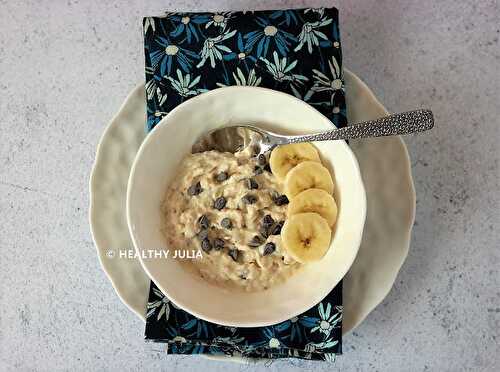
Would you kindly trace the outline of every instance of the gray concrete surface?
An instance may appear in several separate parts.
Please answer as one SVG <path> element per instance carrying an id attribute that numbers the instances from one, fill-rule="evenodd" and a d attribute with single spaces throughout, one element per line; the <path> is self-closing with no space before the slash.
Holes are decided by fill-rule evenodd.
<path id="1" fill-rule="evenodd" d="M 431 134 L 408 139 L 418 199 L 416 223 L 410 254 L 390 295 L 345 342 L 345 354 L 333 365 L 294 361 L 252 367 L 208 361 L 195 357 L 167 357 L 156 346 L 143 343 L 143 324 L 121 304 L 98 263 L 87 220 L 89 174 L 99 136 L 129 90 L 143 78 L 141 17 L 169 10 L 229 9 L 318 6 L 331 1 L 95 1 L 0 1 L 0 236 L 1 258 L 0 281 L 0 371 L 118 370 L 249 371 L 331 371 L 492 371 L 499 370 L 500 287 L 499 106 L 500 85 L 499 4 L 495 1 L 421 1 L 417 2 L 373 1 L 344 1 L 339 3 L 345 65 L 362 77 L 392 112 L 427 106 L 435 111 L 436 127 Z"/>

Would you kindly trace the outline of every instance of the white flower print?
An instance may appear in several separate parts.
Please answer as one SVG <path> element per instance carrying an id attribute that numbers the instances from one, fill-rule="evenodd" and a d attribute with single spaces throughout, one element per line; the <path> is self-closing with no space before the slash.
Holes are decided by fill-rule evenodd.
<path id="1" fill-rule="evenodd" d="M 307 22 L 303 24 L 302 30 L 298 37 L 299 43 L 293 51 L 297 51 L 301 50 L 304 45 L 307 44 L 308 52 L 311 54 L 313 50 L 313 46 L 319 46 L 320 40 L 318 39 L 328 40 L 328 37 L 322 32 L 318 30 L 321 27 L 328 25 L 332 23 L 332 19 L 325 19 L 327 18 L 314 22 Z"/>
<path id="2" fill-rule="evenodd" d="M 147 99 L 150 100 L 154 97 L 156 90 L 157 86 L 156 84 L 156 80 L 154 76 L 148 79 L 145 85 L 146 95 L 147 93 Z M 146 67 L 146 75 L 154 75 L 154 68 L 150 67 Z"/>
<path id="3" fill-rule="evenodd" d="M 191 74 L 187 74 L 183 76 L 181 71 L 178 68 L 176 71 L 178 80 L 176 80 L 170 76 L 165 76 L 165 78 L 169 80 L 173 88 L 177 91 L 180 96 L 184 97 L 193 96 L 208 90 L 204 89 L 192 89 L 200 82 L 200 76 L 198 76 L 191 81 Z"/>
<path id="4" fill-rule="evenodd" d="M 323 304 L 324 303 L 320 303 L 318 310 L 320 316 L 320 320 L 316 326 L 310 329 L 312 333 L 318 331 L 326 335 L 324 337 L 329 337 L 331 332 L 342 318 L 342 312 L 335 312 L 332 316 L 331 311 L 332 306 L 329 302 L 325 310 Z"/>
<path id="5" fill-rule="evenodd" d="M 204 65 L 207 60 L 210 59 L 210 64 L 213 69 L 216 65 L 215 63 L 216 59 L 218 60 L 222 60 L 223 56 L 221 52 L 232 53 L 231 49 L 229 47 L 219 44 L 232 37 L 236 34 L 236 30 L 229 32 L 229 30 L 214 38 L 207 38 L 204 43 L 201 53 L 201 60 L 196 67 L 198 68 Z"/>
<path id="6" fill-rule="evenodd" d="M 224 12 L 220 13 L 217 13 L 211 16 L 211 20 L 205 25 L 205 28 L 208 28 L 213 25 L 214 26 L 224 29 L 226 28 L 228 19 L 230 19 L 231 12 Z"/>
<path id="7" fill-rule="evenodd" d="M 306 14 L 310 12 L 315 13 L 316 13 L 322 18 L 324 14 L 325 8 L 308 8 L 304 10 L 304 14 Z"/>
<path id="8" fill-rule="evenodd" d="M 176 308 L 170 301 L 162 292 L 155 288 L 153 288 L 153 293 L 159 298 L 156 301 L 148 302 L 147 306 L 147 310 L 146 319 L 152 316 L 159 307 L 160 310 L 157 316 L 157 320 L 160 320 L 163 315 L 168 321 L 170 313 L 170 305 Z"/>
<path id="9" fill-rule="evenodd" d="M 155 22 L 154 18 L 150 17 L 146 17 L 144 23 L 144 33 L 145 35 L 148 31 L 150 27 L 154 33 L 156 29 L 155 26 Z"/>
<path id="10" fill-rule="evenodd" d="M 314 84 L 311 88 L 311 93 L 322 92 L 326 91 L 332 93 L 330 99 L 330 104 L 333 105 L 334 103 L 334 98 L 337 93 L 344 90 L 342 79 L 342 73 L 340 68 L 334 56 L 332 56 L 331 61 L 328 61 L 331 77 L 327 76 L 319 70 L 313 69 Z"/>
<path id="11" fill-rule="evenodd" d="M 235 85 L 240 86 L 259 86 L 261 82 L 261 77 L 257 77 L 256 72 L 255 74 L 255 69 L 250 70 L 248 77 L 245 77 L 243 73 L 238 66 L 235 73 L 232 73 L 234 79 Z M 215 84 L 220 87 L 224 87 L 228 85 L 220 83 Z"/>
<path id="12" fill-rule="evenodd" d="M 324 350 L 325 349 L 330 348 L 338 344 L 338 340 L 334 340 L 331 338 L 321 342 L 317 343 L 311 342 L 307 343 L 304 348 L 305 353 L 306 352 L 320 352 Z"/>
<path id="13" fill-rule="evenodd" d="M 146 82 L 145 86 L 147 97 L 148 100 L 152 99 L 155 93 L 156 89 L 156 82 L 154 78 L 152 78 L 152 79 Z"/>
<path id="14" fill-rule="evenodd" d="M 161 88 L 157 87 L 156 92 L 157 98 L 158 96 L 158 100 L 160 107 L 166 101 L 167 97 L 167 93 L 163 94 L 160 89 Z"/>
<path id="15" fill-rule="evenodd" d="M 332 56 L 331 61 L 328 61 L 329 69 L 330 67 L 331 77 L 328 77 L 320 71 L 315 69 L 312 70 L 315 81 L 313 88 L 314 92 L 329 91 L 334 91 L 342 89 L 343 86 L 341 78 L 341 71 L 339 66 L 334 56 Z"/>
<path id="16" fill-rule="evenodd" d="M 336 354 L 334 353 L 324 353 L 323 356 L 324 354 L 325 361 L 330 362 L 335 362 L 336 358 Z"/>
<path id="17" fill-rule="evenodd" d="M 309 79 L 303 75 L 290 73 L 294 69 L 298 62 L 297 59 L 289 64 L 288 63 L 287 57 L 284 57 L 280 60 L 276 51 L 274 51 L 273 54 L 274 63 L 262 57 L 259 58 L 265 63 L 268 70 L 273 76 L 273 78 L 279 82 L 288 81 L 294 83 L 302 84 L 304 81 L 308 81 Z"/>

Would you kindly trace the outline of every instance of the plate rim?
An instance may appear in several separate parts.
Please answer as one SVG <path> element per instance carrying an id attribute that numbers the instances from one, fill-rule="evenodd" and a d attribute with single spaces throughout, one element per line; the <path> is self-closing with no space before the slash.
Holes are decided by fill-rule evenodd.
<path id="1" fill-rule="evenodd" d="M 394 272 L 391 280 L 391 284 L 387 286 L 383 291 L 383 296 L 372 304 L 372 306 L 366 308 L 363 314 L 357 317 L 357 321 L 351 324 L 349 328 L 343 326 L 343 335 L 348 335 L 363 322 L 372 311 L 383 302 L 390 292 L 408 255 L 411 242 L 411 236 L 415 220 L 416 212 L 416 194 L 411 166 L 411 162 L 407 146 L 401 136 L 394 136 L 398 141 L 404 153 L 405 169 L 410 191 L 409 195 L 410 199 L 411 211 L 405 232 L 405 244 L 403 247 L 404 253 L 400 262 Z M 347 72 L 353 80 L 363 88 L 363 92 L 368 95 L 373 102 L 385 115 L 391 114 L 379 100 L 371 89 L 361 78 L 351 71 L 345 68 L 343 72 Z"/>
<path id="2" fill-rule="evenodd" d="M 98 142 L 90 175 L 88 184 L 89 190 L 89 205 L 88 218 L 92 240 L 96 249 L 99 262 L 102 269 L 110 281 L 115 292 L 123 304 L 134 313 L 142 320 L 145 321 L 145 308 L 144 313 L 133 307 L 131 303 L 125 299 L 125 295 L 119 287 L 108 263 L 104 248 L 97 242 L 101 239 L 97 236 L 96 225 L 96 213 L 98 204 L 95 199 L 97 193 L 95 192 L 97 180 L 97 170 L 103 156 L 103 144 L 110 133 L 118 124 L 118 120 L 129 105 L 134 96 L 138 94 L 144 95 L 144 83 L 140 83 L 133 88 L 126 96 L 119 108 L 107 124 Z"/>

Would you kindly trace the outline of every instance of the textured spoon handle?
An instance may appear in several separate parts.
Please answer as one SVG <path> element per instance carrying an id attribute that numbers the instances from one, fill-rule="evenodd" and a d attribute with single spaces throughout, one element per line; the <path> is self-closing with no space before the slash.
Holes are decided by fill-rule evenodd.
<path id="1" fill-rule="evenodd" d="M 392 115 L 375 120 L 363 122 L 339 129 L 327 132 L 309 135 L 297 136 L 288 137 L 289 143 L 335 140 L 343 140 L 359 138 L 398 135 L 402 135 L 424 131 L 431 129 L 434 125 L 433 115 L 430 110 L 421 109 Z"/>

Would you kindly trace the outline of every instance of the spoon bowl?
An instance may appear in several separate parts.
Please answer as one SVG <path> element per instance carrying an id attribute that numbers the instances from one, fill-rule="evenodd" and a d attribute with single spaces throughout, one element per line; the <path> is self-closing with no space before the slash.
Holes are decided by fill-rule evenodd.
<path id="1" fill-rule="evenodd" d="M 232 126 L 215 129 L 208 132 L 201 136 L 192 147 L 192 153 L 196 153 L 213 150 L 221 152 L 227 152 L 234 153 L 240 151 L 249 146 L 255 147 L 254 148 L 255 153 L 262 153 L 271 150 L 270 133 L 253 126 Z"/>

